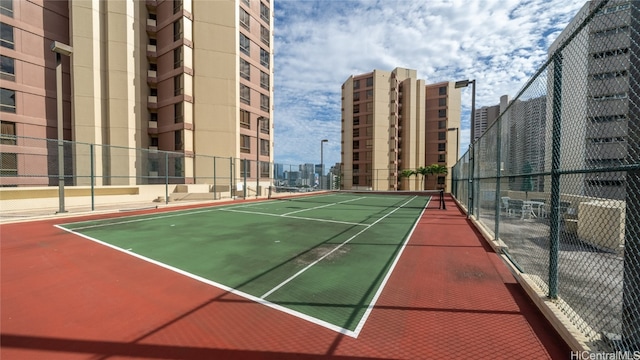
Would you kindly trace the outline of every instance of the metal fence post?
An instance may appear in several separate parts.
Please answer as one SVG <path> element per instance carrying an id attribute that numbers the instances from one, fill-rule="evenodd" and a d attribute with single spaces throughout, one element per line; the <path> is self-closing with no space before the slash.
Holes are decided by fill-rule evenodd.
<path id="1" fill-rule="evenodd" d="M 165 152 L 165 204 L 168 204 L 169 200 L 169 193 L 168 189 L 169 179 L 169 161 L 168 154 L 169 153 Z"/>
<path id="2" fill-rule="evenodd" d="M 213 184 L 214 200 L 217 200 L 217 195 L 216 170 L 216 158 L 214 155 L 213 162 Z"/>
<path id="3" fill-rule="evenodd" d="M 495 203 L 494 236 L 495 240 L 498 240 L 500 236 L 500 222 L 502 201 L 501 196 L 501 161 L 502 153 L 501 155 L 502 142 L 501 129 L 502 117 L 498 117 L 496 125 L 496 133 L 497 131 L 496 140 L 496 176 L 495 199 Z"/>
<path id="4" fill-rule="evenodd" d="M 473 213 L 473 171 L 474 173 L 473 166 L 474 159 L 473 152 L 473 144 L 470 144 L 468 154 L 469 154 L 468 185 L 468 194 L 467 215 L 468 219 Z"/>
<path id="5" fill-rule="evenodd" d="M 243 198 L 246 199 L 247 197 L 247 174 L 248 160 L 244 160 L 243 163 Z"/>
<path id="6" fill-rule="evenodd" d="M 562 54 L 558 52 L 554 55 L 553 64 L 552 129 L 552 147 L 551 170 L 551 189 L 550 200 L 551 204 L 550 219 L 549 270 L 548 268 L 549 284 L 549 298 L 556 299 L 558 295 L 558 268 L 560 225 L 560 162 L 561 138 L 562 102 Z"/>
<path id="7" fill-rule="evenodd" d="M 232 199 L 235 199 L 234 178 L 234 168 L 233 157 L 231 157 L 229 158 L 230 162 L 230 195 Z"/>

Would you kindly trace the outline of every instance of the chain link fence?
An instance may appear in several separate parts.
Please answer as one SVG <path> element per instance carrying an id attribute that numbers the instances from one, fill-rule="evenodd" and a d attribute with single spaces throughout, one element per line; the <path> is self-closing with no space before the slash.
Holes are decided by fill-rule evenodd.
<path id="1" fill-rule="evenodd" d="M 640 1 L 593 1 L 587 3 L 550 49 L 548 60 L 510 103 L 506 109 L 453 168 L 452 192 L 459 201 L 495 238 L 504 244 L 504 252 L 514 265 L 538 285 L 584 336 L 592 351 L 640 351 L 640 35 Z"/>
<path id="2" fill-rule="evenodd" d="M 131 209 L 156 206 L 174 201 L 200 201 L 260 197 L 268 197 L 271 186 L 285 186 L 309 189 L 318 189 L 318 170 L 313 164 L 299 165 L 288 165 L 254 160 L 191 154 L 158 150 L 152 147 L 148 149 L 131 148 L 9 135 L 4 134 L 0 139 L 0 219 L 11 220 L 71 211 L 76 212 L 110 208 Z"/>

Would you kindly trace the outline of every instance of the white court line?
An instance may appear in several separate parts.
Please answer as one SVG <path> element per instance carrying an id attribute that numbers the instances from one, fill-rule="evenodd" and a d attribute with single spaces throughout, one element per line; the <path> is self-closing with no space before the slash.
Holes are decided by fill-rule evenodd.
<path id="1" fill-rule="evenodd" d="M 379 222 L 403 207 L 410 202 L 418 196 L 413 197 L 398 207 L 394 209 L 360 231 L 318 259 L 296 273 L 260 297 L 262 299 L 267 297 L 291 281 L 322 260 L 327 257 L 358 236 Z"/>
<path id="2" fill-rule="evenodd" d="M 293 216 L 286 216 L 283 214 L 276 214 L 259 212 L 247 211 L 231 209 L 220 209 L 220 211 L 243 213 L 256 215 L 260 215 L 278 217 L 290 218 L 295 219 L 313 221 L 328 223 L 335 223 L 349 225 L 363 226 L 367 226 L 368 224 L 349 222 L 333 220 L 326 219 L 310 218 L 301 217 Z"/>
<path id="3" fill-rule="evenodd" d="M 311 208 L 298 210 L 283 214 L 282 215 L 282 216 L 286 216 L 292 214 L 300 212 L 323 208 L 336 205 L 350 202 L 360 200 L 365 198 L 367 197 L 361 197 L 357 198 L 343 201 L 340 202 L 327 204 Z"/>

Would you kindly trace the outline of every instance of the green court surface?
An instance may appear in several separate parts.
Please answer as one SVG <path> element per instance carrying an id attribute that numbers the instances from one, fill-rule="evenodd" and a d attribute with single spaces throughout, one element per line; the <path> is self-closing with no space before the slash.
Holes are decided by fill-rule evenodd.
<path id="1" fill-rule="evenodd" d="M 427 196 L 356 194 L 344 194 L 338 193 L 256 202 L 65 224 L 58 227 L 222 288 L 352 336 L 357 336 L 416 223 L 429 201 Z"/>

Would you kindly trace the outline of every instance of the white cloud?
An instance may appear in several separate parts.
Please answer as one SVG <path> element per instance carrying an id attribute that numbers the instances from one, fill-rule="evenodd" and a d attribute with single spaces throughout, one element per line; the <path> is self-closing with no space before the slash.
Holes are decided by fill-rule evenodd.
<path id="1" fill-rule="evenodd" d="M 351 75 L 369 72 L 374 69 L 391 70 L 397 66 L 419 70 L 417 75 L 428 83 L 469 78 L 477 80 L 477 107 L 498 104 L 501 95 L 515 96 L 518 91 L 546 60 L 548 47 L 585 2 L 576 0 L 466 0 L 326 1 L 275 0 L 275 50 L 274 85 L 275 161 L 283 163 L 319 163 L 321 139 L 330 139 L 324 147 L 325 165 L 340 162 L 341 85 Z M 466 88 L 463 92 L 463 116 L 469 116 L 470 91 Z M 468 121 L 463 118 L 462 145 L 468 145 Z"/>

